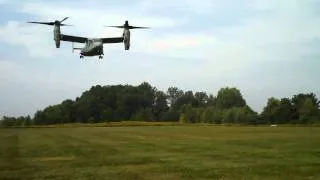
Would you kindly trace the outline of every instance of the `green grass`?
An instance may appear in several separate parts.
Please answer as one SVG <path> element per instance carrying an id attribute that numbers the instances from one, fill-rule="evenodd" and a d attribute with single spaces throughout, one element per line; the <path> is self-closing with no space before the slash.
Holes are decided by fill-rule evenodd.
<path id="1" fill-rule="evenodd" d="M 100 179 L 153 179 L 228 179 L 232 180 L 239 179 L 255 179 L 259 180 L 270 179 L 274 180 L 279 179 L 320 179 L 320 127 L 227 127 L 205 126 L 158 126 L 142 127 L 98 127 L 56 128 L 0 129 L 0 179 Z"/>

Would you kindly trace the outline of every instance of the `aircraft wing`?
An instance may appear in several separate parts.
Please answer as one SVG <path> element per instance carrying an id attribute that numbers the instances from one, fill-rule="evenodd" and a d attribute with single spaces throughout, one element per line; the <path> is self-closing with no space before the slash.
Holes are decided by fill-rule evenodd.
<path id="1" fill-rule="evenodd" d="M 123 37 L 115 37 L 111 38 L 102 38 L 102 42 L 105 43 L 121 43 L 125 40 L 124 39 Z"/>
<path id="2" fill-rule="evenodd" d="M 61 34 L 60 38 L 61 36 L 61 39 L 59 40 L 71 42 L 84 43 L 86 42 L 88 38 L 76 36 L 73 36 Z"/>

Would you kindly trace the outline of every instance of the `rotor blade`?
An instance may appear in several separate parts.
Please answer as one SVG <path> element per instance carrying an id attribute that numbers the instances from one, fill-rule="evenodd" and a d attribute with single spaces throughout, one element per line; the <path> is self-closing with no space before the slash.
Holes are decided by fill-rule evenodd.
<path id="1" fill-rule="evenodd" d="M 104 27 L 109 27 L 120 28 L 124 28 L 124 26 L 106 26 Z"/>
<path id="2" fill-rule="evenodd" d="M 70 17 L 65 17 L 64 19 L 59 22 L 61 23 Z"/>
<path id="3" fill-rule="evenodd" d="M 133 26 L 129 26 L 129 29 L 149 29 L 151 27 L 141 27 Z"/>
<path id="4" fill-rule="evenodd" d="M 59 25 L 62 26 L 74 26 L 74 25 L 62 24 Z"/>
<path id="5" fill-rule="evenodd" d="M 27 22 L 30 23 L 38 24 L 49 25 L 54 25 L 56 23 L 52 22 Z"/>
<path id="6" fill-rule="evenodd" d="M 151 27 L 142 27 L 132 26 L 128 26 L 128 29 L 148 29 Z M 126 27 L 122 25 L 123 26 L 106 26 L 104 27 L 108 27 L 121 28 L 126 28 Z"/>

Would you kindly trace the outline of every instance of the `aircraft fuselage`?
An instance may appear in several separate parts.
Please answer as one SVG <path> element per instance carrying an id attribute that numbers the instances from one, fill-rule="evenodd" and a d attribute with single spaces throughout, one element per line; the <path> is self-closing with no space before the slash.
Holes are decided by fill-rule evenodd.
<path id="1" fill-rule="evenodd" d="M 101 39 L 88 39 L 88 41 L 86 43 L 84 48 L 81 48 L 80 54 L 81 56 L 80 55 L 81 59 L 83 56 L 99 56 L 99 58 L 102 58 L 103 52 L 103 43 Z"/>

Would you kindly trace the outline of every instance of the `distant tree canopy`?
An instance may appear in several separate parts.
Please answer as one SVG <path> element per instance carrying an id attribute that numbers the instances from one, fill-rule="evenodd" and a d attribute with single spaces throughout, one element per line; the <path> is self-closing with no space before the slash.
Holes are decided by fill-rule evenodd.
<path id="1" fill-rule="evenodd" d="M 236 88 L 225 87 L 220 89 L 216 96 L 203 92 L 183 91 L 176 87 L 169 87 L 167 92 L 160 91 L 146 82 L 136 86 L 126 85 L 104 86 L 93 86 L 90 90 L 83 92 L 81 96 L 73 100 L 67 99 L 60 104 L 49 106 L 42 110 L 36 112 L 33 119 L 29 117 L 3 117 L 0 122 L 2 127 L 37 125 L 45 125 L 69 123 L 88 123 L 111 122 L 127 120 L 138 121 L 172 121 L 184 123 L 200 123 L 229 124 L 233 123 L 240 124 L 302 124 L 319 123 L 320 117 L 319 102 L 314 93 L 294 95 L 291 99 L 287 98 L 279 99 L 273 98 L 269 98 L 267 104 L 260 115 L 252 110 L 247 104 L 240 91 Z"/>
<path id="2" fill-rule="evenodd" d="M 285 124 L 289 123 L 294 124 L 311 124 L 320 122 L 320 117 L 319 102 L 314 93 L 309 94 L 302 94 L 294 95 L 292 99 L 284 98 L 280 100 L 275 98 L 271 98 L 268 100 L 267 105 L 263 110 L 261 114 L 262 119 L 264 119 L 267 123 L 276 124 Z"/>
<path id="3" fill-rule="evenodd" d="M 0 122 L 0 127 L 4 127 L 21 126 L 27 126 L 32 125 L 32 118 L 31 120 L 30 116 L 25 117 L 21 116 L 17 118 L 13 117 L 10 117 L 4 116 Z"/>
<path id="4" fill-rule="evenodd" d="M 242 95 L 238 89 L 234 88 L 230 88 L 226 87 L 228 88 L 223 88 L 219 90 L 216 100 L 216 106 L 221 109 L 228 109 L 236 107 L 242 107 L 246 106 L 246 103 L 242 96 Z"/>

